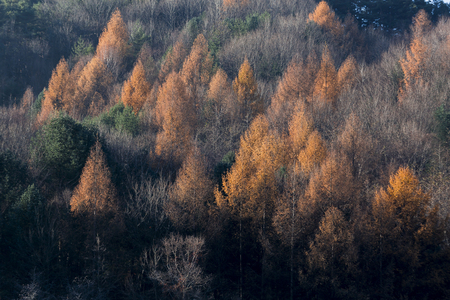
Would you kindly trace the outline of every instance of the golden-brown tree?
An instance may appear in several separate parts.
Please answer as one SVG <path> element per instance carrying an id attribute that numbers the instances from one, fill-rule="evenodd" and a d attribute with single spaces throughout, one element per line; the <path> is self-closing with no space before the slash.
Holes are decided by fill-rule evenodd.
<path id="1" fill-rule="evenodd" d="M 76 114 L 80 117 L 84 117 L 88 114 L 97 115 L 102 112 L 107 103 L 107 91 L 112 81 L 112 77 L 105 64 L 95 55 L 86 65 L 81 72 L 77 82 L 75 97 L 76 104 L 74 108 L 76 110 Z"/>
<path id="2" fill-rule="evenodd" d="M 198 85 L 202 84 L 204 85 L 208 84 L 211 76 L 212 70 L 212 60 L 209 53 L 208 48 L 208 43 L 203 34 L 199 34 L 195 40 L 192 46 L 190 54 L 186 58 L 183 64 L 181 72 L 181 76 L 191 94 L 195 95 L 196 90 Z"/>
<path id="3" fill-rule="evenodd" d="M 191 98 L 187 96 L 185 85 L 183 81 L 178 73 L 172 72 L 167 78 L 166 82 L 159 88 L 158 93 L 155 114 L 156 123 L 162 130 L 158 133 L 155 150 L 157 155 L 167 160 L 172 160 L 177 163 L 181 163 L 189 152 L 192 145 L 192 140 L 197 118 L 196 107 Z"/>
<path id="4" fill-rule="evenodd" d="M 131 106 L 136 115 L 140 111 L 148 97 L 150 93 L 150 85 L 146 78 L 145 70 L 142 63 L 139 59 L 132 72 L 131 76 L 124 84 L 122 90 L 121 100 L 125 106 Z"/>
<path id="5" fill-rule="evenodd" d="M 70 202 L 70 208 L 73 213 L 77 214 L 81 213 L 100 214 L 111 212 L 116 212 L 118 208 L 117 205 L 116 191 L 111 179 L 111 175 L 107 165 L 106 159 L 99 141 L 98 140 L 92 148 L 89 156 L 84 167 L 80 178 L 79 183 L 75 189 Z"/>
<path id="6" fill-rule="evenodd" d="M 209 84 L 209 89 L 207 95 L 211 102 L 212 100 L 213 105 L 210 105 L 212 110 L 213 106 L 217 111 L 217 109 L 228 115 L 233 116 L 237 116 L 235 99 L 233 96 L 231 84 L 229 83 L 227 74 L 220 68 L 219 68 L 214 75 L 213 75 Z M 213 112 L 208 109 L 204 113 L 211 115 Z"/>
<path id="7" fill-rule="evenodd" d="M 48 88 L 44 93 L 44 98 L 42 102 L 41 112 L 38 117 L 37 121 L 42 124 L 49 116 L 52 112 L 56 110 L 60 110 L 64 109 L 64 101 L 67 96 L 67 89 L 69 84 L 70 78 L 69 66 L 63 57 L 53 71 L 49 83 Z"/>
<path id="8" fill-rule="evenodd" d="M 295 161 L 301 151 L 306 145 L 309 136 L 312 132 L 314 128 L 312 119 L 305 110 L 303 105 L 298 105 L 295 110 L 289 123 L 289 141 L 290 149 L 289 158 L 291 162 Z"/>
<path id="9" fill-rule="evenodd" d="M 340 21 L 336 16 L 329 6 L 326 1 L 320 1 L 313 13 L 309 13 L 309 20 L 314 22 L 325 29 L 329 31 L 333 34 L 339 36 L 343 34 L 343 27 Z"/>
<path id="10" fill-rule="evenodd" d="M 182 41 L 177 41 L 173 47 L 167 54 L 165 59 L 161 67 L 158 79 L 161 84 L 165 81 L 167 76 L 172 72 L 179 72 L 185 59 L 187 52 L 185 47 Z"/>
<path id="11" fill-rule="evenodd" d="M 424 34 L 428 32 L 431 26 L 431 22 L 429 21 L 427 13 L 423 10 L 420 10 L 414 18 L 412 27 L 413 37 L 410 45 L 410 49 L 406 51 L 406 58 L 400 60 L 400 64 L 404 74 L 404 77 L 401 84 L 399 94 L 399 102 L 405 97 L 405 93 L 418 84 L 423 84 L 423 78 L 426 67 L 426 60 L 428 55 L 429 47 L 426 43 Z"/>
<path id="12" fill-rule="evenodd" d="M 353 56 L 351 55 L 346 58 L 346 59 L 341 65 L 338 71 L 337 78 L 338 76 L 338 80 L 339 92 L 341 93 L 346 91 L 350 89 L 357 81 L 359 77 L 358 71 L 357 68 L 357 63 Z"/>
<path id="13" fill-rule="evenodd" d="M 214 199 L 213 188 L 213 182 L 206 173 L 207 169 L 204 163 L 204 158 L 195 146 L 183 163 L 170 194 L 171 201 L 167 204 L 166 208 L 170 219 L 179 230 L 184 230 L 193 233 L 201 230 L 205 230 L 208 223 L 208 214 L 209 206 Z"/>
<path id="14" fill-rule="evenodd" d="M 324 161 L 325 157 L 326 159 L 327 151 L 326 146 L 320 135 L 320 133 L 315 129 L 308 137 L 305 148 L 301 150 L 298 156 L 298 160 L 302 171 L 306 174 L 309 174 Z"/>
<path id="15" fill-rule="evenodd" d="M 117 8 L 113 13 L 106 27 L 100 37 L 96 51 L 96 55 L 106 66 L 111 72 L 113 74 L 117 76 L 121 69 L 124 59 L 127 54 L 129 47 L 128 43 L 129 37 L 127 28 L 122 18 L 120 11 Z"/>
<path id="16" fill-rule="evenodd" d="M 380 283 L 386 282 L 385 277 L 394 272 L 395 276 L 390 279 L 394 285 L 402 285 L 404 291 L 412 291 L 426 285 L 428 290 L 436 292 L 440 290 L 442 286 L 439 274 L 445 269 L 448 255 L 448 248 L 435 245 L 441 245 L 446 238 L 444 222 L 439 218 L 439 207 L 432 205 L 430 196 L 421 189 L 418 179 L 408 167 L 402 167 L 390 177 L 388 189 L 381 188 L 372 203 L 372 209 L 373 219 L 369 233 L 371 233 L 373 246 L 377 254 L 376 263 L 379 269 Z M 431 262 L 439 259 L 442 263 L 434 268 L 429 268 Z"/>
<path id="17" fill-rule="evenodd" d="M 243 63 L 240 68 L 238 75 L 233 82 L 233 89 L 236 95 L 241 115 L 248 124 L 256 115 L 257 115 L 263 112 L 264 108 L 263 102 L 261 98 L 258 93 L 258 86 L 253 74 L 253 70 L 250 65 L 246 57 Z"/>
<path id="18" fill-rule="evenodd" d="M 335 67 L 334 62 L 328 49 L 326 46 L 322 54 L 322 58 L 320 68 L 317 75 L 315 82 L 314 91 L 314 96 L 316 100 L 327 102 L 325 103 L 335 104 L 338 96 L 339 91 L 338 86 L 338 80 L 337 73 Z"/>

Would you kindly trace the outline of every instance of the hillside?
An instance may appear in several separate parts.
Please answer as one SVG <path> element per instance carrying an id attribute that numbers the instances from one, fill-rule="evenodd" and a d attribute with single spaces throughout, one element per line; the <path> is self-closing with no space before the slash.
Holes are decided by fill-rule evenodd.
<path id="1" fill-rule="evenodd" d="M 448 299 L 450 295 L 450 246 L 448 240 L 450 204 L 450 32 L 449 6 L 443 2 L 405 1 L 258 1 L 240 0 L 206 1 L 155 0 L 121 1 L 82 0 L 0 1 L 0 200 L 0 299 Z"/>

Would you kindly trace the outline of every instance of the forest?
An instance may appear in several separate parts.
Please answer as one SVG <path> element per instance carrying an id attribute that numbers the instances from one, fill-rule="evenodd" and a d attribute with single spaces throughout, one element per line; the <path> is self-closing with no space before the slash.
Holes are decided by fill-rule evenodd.
<path id="1" fill-rule="evenodd" d="M 78 299 L 450 299 L 450 6 L 442 1 L 404 0 L 334 0 L 317 2 L 309 0 L 0 0 L 0 299 Z"/>

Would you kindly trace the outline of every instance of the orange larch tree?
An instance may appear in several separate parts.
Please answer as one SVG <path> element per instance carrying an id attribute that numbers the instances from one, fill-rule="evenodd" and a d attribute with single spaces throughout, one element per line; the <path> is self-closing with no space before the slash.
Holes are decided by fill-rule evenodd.
<path id="1" fill-rule="evenodd" d="M 95 55 L 86 65 L 81 72 L 77 82 L 75 97 L 76 104 L 74 109 L 76 109 L 78 116 L 83 117 L 89 114 L 96 115 L 102 112 L 107 103 L 107 92 L 109 87 L 112 82 L 112 77 L 105 64 Z"/>
<path id="2" fill-rule="evenodd" d="M 335 67 L 334 62 L 328 49 L 326 46 L 322 54 L 322 58 L 320 68 L 317 74 L 315 82 L 314 91 L 314 96 L 317 100 L 327 102 L 325 103 L 335 104 L 338 96 L 339 91 L 338 86 L 338 80 L 337 73 Z"/>
<path id="3" fill-rule="evenodd" d="M 183 42 L 178 41 L 167 54 L 163 63 L 162 64 L 158 78 L 158 79 L 161 84 L 165 81 L 167 76 L 172 72 L 179 72 L 185 59 L 187 52 Z"/>
<path id="4" fill-rule="evenodd" d="M 99 214 L 118 210 L 117 206 L 116 191 L 111 179 L 111 175 L 107 165 L 106 159 L 99 141 L 97 141 L 92 148 L 89 156 L 84 167 L 80 178 L 79 183 L 75 189 L 70 201 L 70 210 L 76 214 L 82 213 Z"/>
<path id="5" fill-rule="evenodd" d="M 233 89 L 237 97 L 238 104 L 240 108 L 241 114 L 245 121 L 248 123 L 257 115 L 263 112 L 264 108 L 262 100 L 258 93 L 258 86 L 253 74 L 253 70 L 250 65 L 246 57 L 243 63 L 240 68 L 238 75 L 233 82 Z"/>
<path id="6" fill-rule="evenodd" d="M 426 67 L 426 60 L 428 55 L 429 47 L 426 43 L 425 38 L 425 34 L 430 30 L 431 24 L 427 14 L 424 10 L 420 10 L 413 19 L 413 27 L 412 25 L 413 38 L 410 44 L 410 49 L 406 51 L 406 58 L 400 60 L 400 64 L 404 74 L 404 78 L 400 87 L 399 95 L 399 99 L 401 102 L 406 92 L 416 85 L 423 83 L 423 78 Z"/>
<path id="7" fill-rule="evenodd" d="M 139 59 L 133 70 L 130 78 L 126 81 L 124 83 L 122 90 L 121 100 L 125 106 L 131 106 L 136 115 L 140 111 L 148 97 L 150 93 L 150 85 L 146 78 L 145 70 L 142 63 Z"/>
<path id="8" fill-rule="evenodd" d="M 208 50 L 208 43 L 203 34 L 199 34 L 193 43 L 190 54 L 186 58 L 183 64 L 181 72 L 181 76 L 187 87 L 190 92 L 191 96 L 194 96 L 197 88 L 200 84 L 204 85 L 208 84 L 211 76 L 212 70 L 212 60 Z"/>
<path id="9" fill-rule="evenodd" d="M 305 148 L 301 150 L 298 156 L 298 160 L 302 171 L 306 174 L 309 174 L 325 160 L 327 153 L 327 149 L 325 143 L 321 137 L 319 132 L 315 129 L 308 137 Z"/>
<path id="10" fill-rule="evenodd" d="M 96 55 L 116 77 L 119 75 L 124 59 L 127 54 L 129 48 L 128 39 L 129 41 L 129 36 L 127 28 L 122 18 L 120 11 L 117 8 L 112 15 L 106 27 L 100 37 L 96 51 Z"/>
<path id="11" fill-rule="evenodd" d="M 335 14 L 328 5 L 326 1 L 320 1 L 313 13 L 309 13 L 309 20 L 314 22 L 325 29 L 329 31 L 333 34 L 339 36 L 343 34 L 343 28 L 342 24 Z"/>
<path id="12" fill-rule="evenodd" d="M 178 73 L 172 72 L 167 78 L 166 82 L 159 88 L 155 110 L 155 119 L 156 123 L 161 129 L 157 136 L 155 153 L 167 160 L 172 160 L 177 163 L 181 163 L 190 151 L 192 144 L 193 136 L 197 121 L 196 107 L 191 98 L 187 96 L 185 84 Z"/>
<path id="13" fill-rule="evenodd" d="M 350 89 L 357 81 L 359 77 L 358 70 L 357 63 L 353 56 L 351 55 L 346 58 L 346 59 L 341 65 L 338 71 L 337 75 L 338 79 L 339 93 L 345 92 L 346 91 Z"/>
<path id="14" fill-rule="evenodd" d="M 199 232 L 205 229 L 208 224 L 208 214 L 209 206 L 212 202 L 214 198 L 213 189 L 213 183 L 206 172 L 207 169 L 204 163 L 204 158 L 195 146 L 183 163 L 170 194 L 171 201 L 167 204 L 166 208 L 170 219 L 179 230 L 184 230 L 192 233 Z"/>

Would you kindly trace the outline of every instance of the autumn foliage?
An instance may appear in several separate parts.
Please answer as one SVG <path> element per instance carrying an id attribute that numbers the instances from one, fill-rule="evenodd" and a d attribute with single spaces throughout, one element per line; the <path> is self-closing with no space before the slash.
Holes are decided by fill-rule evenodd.
<path id="1" fill-rule="evenodd" d="M 314 91 L 314 96 L 317 100 L 327 102 L 325 103 L 334 104 L 337 99 L 339 93 L 338 82 L 338 75 L 335 67 L 334 62 L 328 49 L 326 46 L 322 54 L 322 58 L 315 82 Z"/>
<path id="2" fill-rule="evenodd" d="M 334 10 L 333 12 L 326 1 L 320 1 L 313 13 L 309 13 L 309 19 L 314 22 L 321 27 L 322 27 L 329 31 L 333 34 L 338 36 L 342 34 L 343 30 L 342 25 L 340 21 L 336 16 Z"/>
<path id="3" fill-rule="evenodd" d="M 136 114 L 140 111 L 148 97 L 150 92 L 150 85 L 146 78 L 145 71 L 142 62 L 138 60 L 129 79 L 130 80 L 125 81 L 122 89 L 122 93 L 121 100 L 125 106 L 131 106 Z"/>
<path id="4" fill-rule="evenodd" d="M 107 162 L 99 141 L 98 140 L 92 148 L 89 156 L 83 169 L 78 185 L 75 189 L 70 201 L 70 210 L 76 214 L 87 212 L 93 214 L 101 214 L 103 213 L 117 210 L 117 194 L 114 186 L 111 180 L 111 174 L 108 168 Z"/>

